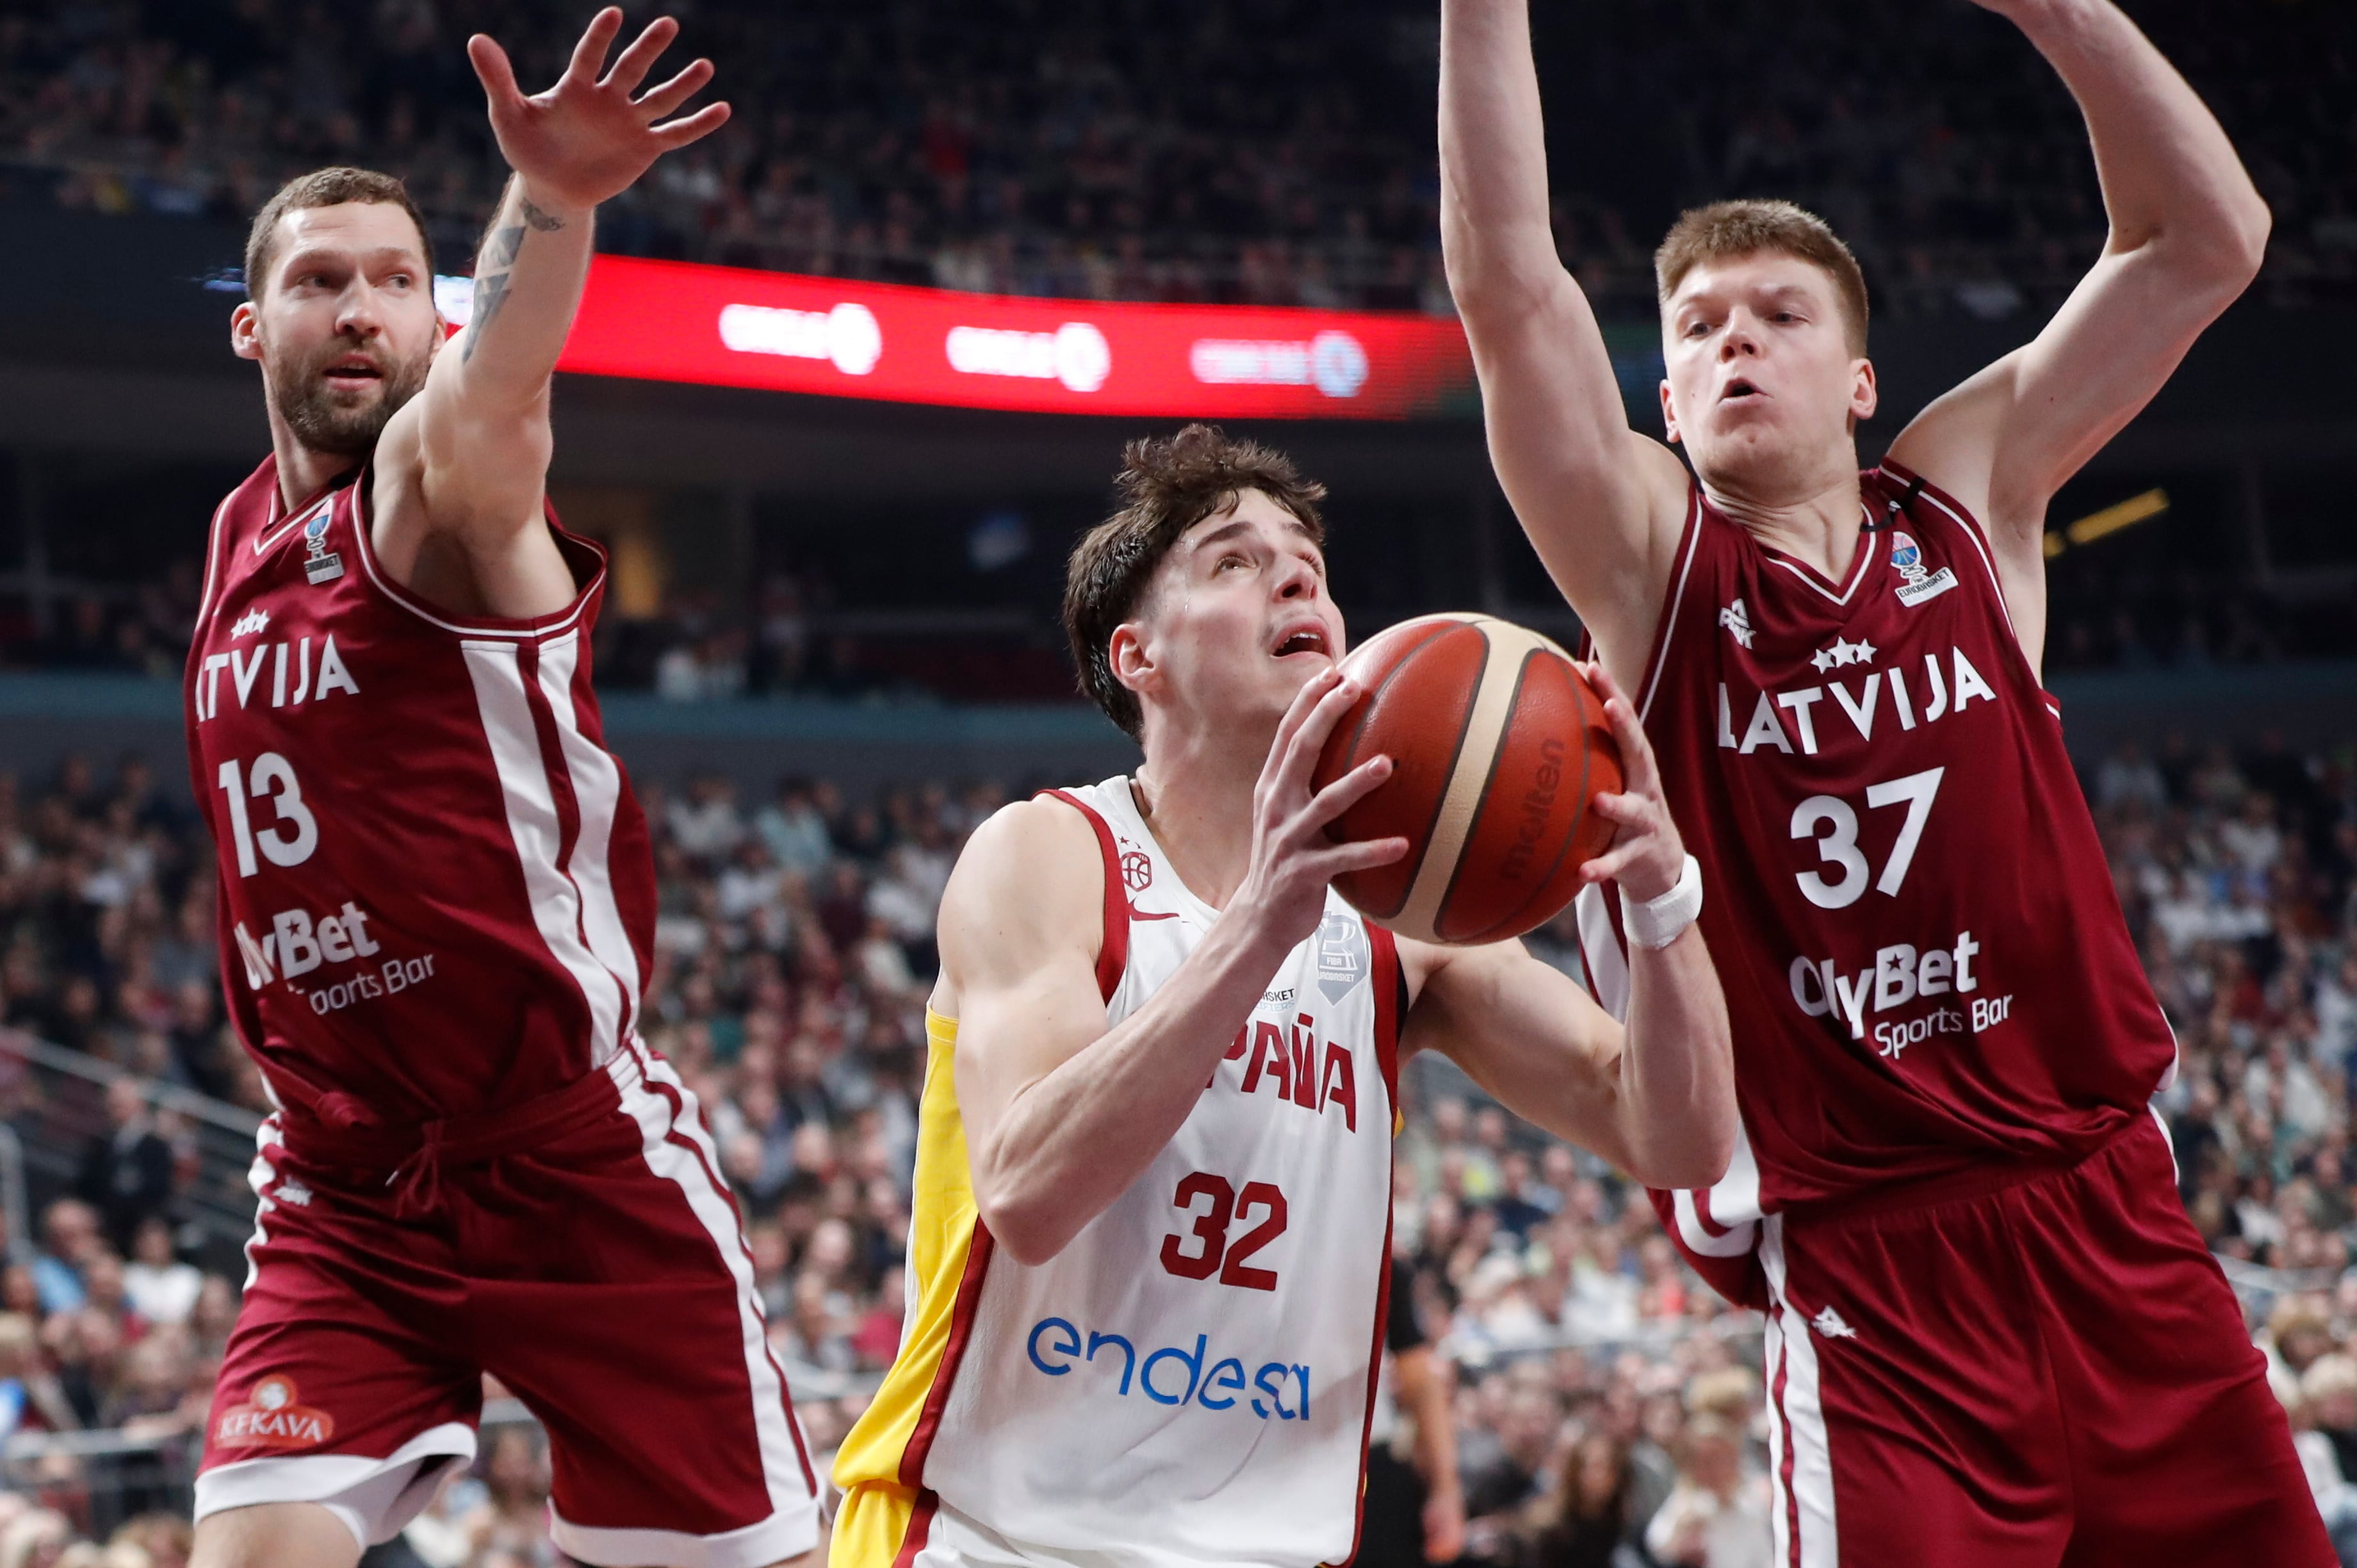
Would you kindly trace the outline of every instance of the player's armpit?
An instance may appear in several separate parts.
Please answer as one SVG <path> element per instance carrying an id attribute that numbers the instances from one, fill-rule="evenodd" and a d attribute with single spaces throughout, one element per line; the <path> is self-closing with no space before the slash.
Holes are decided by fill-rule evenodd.
<path id="1" fill-rule="evenodd" d="M 1518 940 L 1470 948 L 1448 948 L 1401 940 L 1402 961 L 1425 976 L 1406 1015 L 1402 1034 L 1402 1054 L 1429 1047 L 1448 1057 L 1492 1096 L 1527 1121 L 1589 1150 L 1624 1171 L 1631 1168 L 1623 1122 L 1620 1079 L 1622 1029 L 1575 981 L 1530 955 Z"/>

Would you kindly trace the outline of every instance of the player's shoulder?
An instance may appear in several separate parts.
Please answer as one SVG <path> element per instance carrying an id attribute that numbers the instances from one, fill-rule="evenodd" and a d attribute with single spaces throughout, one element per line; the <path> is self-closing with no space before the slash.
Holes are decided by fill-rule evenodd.
<path id="1" fill-rule="evenodd" d="M 1039 796 L 1003 806 L 974 828 L 960 855 L 952 877 L 952 889 L 970 895 L 1053 901 L 1069 895 L 1082 895 L 1092 901 L 1102 890 L 1102 855 L 1092 823 L 1072 805 L 1051 796 Z"/>

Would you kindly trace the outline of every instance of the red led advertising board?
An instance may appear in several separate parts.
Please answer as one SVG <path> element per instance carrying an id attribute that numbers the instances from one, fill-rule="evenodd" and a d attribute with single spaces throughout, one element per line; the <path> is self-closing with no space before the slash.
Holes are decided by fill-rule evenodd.
<path id="1" fill-rule="evenodd" d="M 1470 356 L 1458 323 L 1408 313 L 1351 313 L 1288 308 L 1102 303 L 1009 297 L 599 255 L 559 368 L 567 371 L 953 406 L 1118 415 L 1403 420 L 1469 405 L 1474 389 Z"/>

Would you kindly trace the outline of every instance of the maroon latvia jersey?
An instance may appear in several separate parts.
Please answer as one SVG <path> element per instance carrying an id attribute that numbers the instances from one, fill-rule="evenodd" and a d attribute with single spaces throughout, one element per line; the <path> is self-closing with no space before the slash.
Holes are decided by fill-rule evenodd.
<path id="1" fill-rule="evenodd" d="M 1742 1134 L 1729 1173 L 1708 1191 L 1656 1195 L 1673 1233 L 1727 1294 L 1756 1294 L 1747 1261 L 1761 1215 L 2018 1162 L 2075 1162 L 2140 1115 L 2175 1067 L 2175 1042 L 2140 965 L 2062 736 L 2059 704 L 2040 686 L 2015 638 L 1983 531 L 1953 499 L 1892 463 L 1864 474 L 1865 530 L 1846 581 L 1839 584 L 1755 539 L 1695 489 L 1654 645 L 1638 693 L 1670 805 L 1707 889 L 1701 918 L 1730 1011 Z M 1580 906 L 1583 947 L 1601 1001 L 1624 1012 L 1628 978 L 1614 908 L 1591 889 Z"/>
<path id="2" fill-rule="evenodd" d="M 269 459 L 217 510 L 184 693 L 193 783 L 217 848 L 224 987 L 234 1025 L 279 1100 L 328 1122 L 408 1124 L 496 1110 L 555 1090 L 608 1063 L 631 1035 L 650 951 L 655 897 L 645 822 L 617 760 L 605 750 L 590 678 L 589 633 L 604 586 L 603 553 L 548 521 L 581 591 L 561 612 L 529 621 L 446 614 L 394 585 L 370 548 L 366 470 L 290 511 L 281 508 L 274 459 Z"/>

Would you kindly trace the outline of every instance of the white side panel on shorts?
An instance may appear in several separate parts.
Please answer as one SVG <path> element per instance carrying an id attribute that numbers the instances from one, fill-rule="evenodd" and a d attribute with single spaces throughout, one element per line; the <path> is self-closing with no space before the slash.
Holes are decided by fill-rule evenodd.
<path id="1" fill-rule="evenodd" d="M 772 1510 L 770 1519 L 722 1536 L 704 1538 L 665 1531 L 604 1530 L 556 1519 L 552 1536 L 560 1548 L 588 1562 L 619 1563 L 661 1561 L 693 1568 L 755 1568 L 810 1551 L 818 1540 L 819 1508 L 802 1440 L 791 1423 L 783 1378 L 770 1354 L 752 1268 L 733 1202 L 711 1174 L 718 1169 L 718 1154 L 702 1123 L 695 1098 L 666 1061 L 630 1050 L 619 1057 L 608 1069 L 619 1093 L 622 1112 L 639 1124 L 649 1170 L 678 1187 L 734 1280 L 742 1331 L 742 1347 L 761 1460 Z M 648 1086 L 660 1083 L 669 1095 Z"/>
<path id="2" fill-rule="evenodd" d="M 466 641 L 461 644 L 476 694 L 479 711 L 500 782 L 506 815 L 522 869 L 536 928 L 551 951 L 580 985 L 591 1016 L 591 1066 L 603 1069 L 619 1050 L 622 983 L 586 944 L 582 935 L 582 894 L 560 865 L 561 831 L 550 781 L 523 682 L 517 647 L 513 643 Z"/>
<path id="3" fill-rule="evenodd" d="M 284 1143 L 276 1114 L 272 1114 L 256 1128 L 256 1155 L 249 1168 L 248 1184 L 256 1196 L 257 1207 L 253 1231 L 242 1248 L 249 1268 L 242 1290 L 251 1290 L 256 1282 L 259 1267 L 254 1250 L 268 1240 L 264 1219 L 277 1207 L 270 1193 L 277 1175 L 266 1153 L 271 1147 Z"/>
<path id="4" fill-rule="evenodd" d="M 541 644 L 538 680 L 554 715 L 565 761 L 579 808 L 580 831 L 566 869 L 580 895 L 584 933 L 591 951 L 622 983 L 625 1008 L 635 1010 L 641 987 L 636 952 L 630 941 L 612 887 L 608 848 L 620 793 L 620 773 L 613 757 L 581 733 L 573 686 L 578 661 L 579 634 L 571 632 Z M 624 1034 L 632 1020 L 625 1016 Z"/>
<path id="5" fill-rule="evenodd" d="M 1786 1294 L 1787 1263 L 1783 1217 L 1767 1216 L 1761 1227 L 1760 1256 L 1772 1302 L 1767 1335 L 1772 1520 L 1778 1564 L 1797 1568 L 1840 1568 L 1829 1443 L 1823 1404 L 1817 1349 L 1807 1317 L 1796 1308 Z M 1788 1462 L 1792 1475 L 1788 1487 L 1784 1473 Z"/>
<path id="6" fill-rule="evenodd" d="M 386 1456 L 307 1455 L 264 1457 L 217 1466 L 201 1473 L 195 1481 L 193 1516 L 197 1520 L 226 1509 L 277 1503 L 315 1502 L 328 1507 L 365 1548 L 390 1541 L 432 1500 L 446 1466 L 471 1462 L 477 1451 L 477 1435 L 471 1425 L 453 1422 L 429 1427 Z"/>

